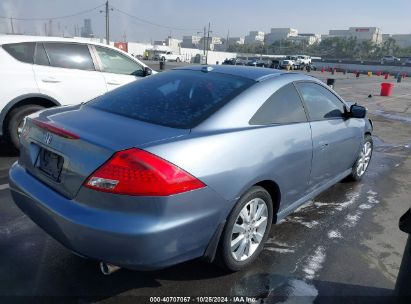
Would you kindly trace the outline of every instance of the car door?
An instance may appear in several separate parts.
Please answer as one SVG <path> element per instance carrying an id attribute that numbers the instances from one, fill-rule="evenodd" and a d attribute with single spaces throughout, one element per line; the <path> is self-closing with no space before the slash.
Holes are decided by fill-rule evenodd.
<path id="1" fill-rule="evenodd" d="M 362 141 L 365 122 L 360 119 L 350 119 L 345 117 L 345 104 L 331 91 L 322 85 L 312 82 L 298 82 L 296 85 L 301 95 L 309 115 L 310 123 L 312 132 L 313 150 L 312 168 L 310 178 L 310 188 L 312 189 L 322 185 L 351 169 L 357 157 Z"/>
<path id="2" fill-rule="evenodd" d="M 107 88 L 104 78 L 96 69 L 87 44 L 59 42 L 45 42 L 36 44 L 34 63 L 33 68 L 37 85 L 41 93 L 53 98 L 63 105 L 74 104 L 78 104 L 92 99 L 107 92 Z"/>
<path id="3" fill-rule="evenodd" d="M 264 132 L 264 151 L 270 151 L 270 156 L 266 156 L 265 166 L 271 171 L 270 174 L 281 186 L 282 198 L 282 208 L 286 208 L 300 199 L 306 194 L 310 176 L 312 153 L 311 131 L 303 105 L 299 95 L 293 84 L 291 83 L 278 89 L 260 108 L 255 114 L 250 121 L 250 125 L 260 125 L 269 126 Z"/>
<path id="4" fill-rule="evenodd" d="M 144 76 L 144 67 L 134 60 L 119 52 L 110 48 L 94 45 L 96 46 L 91 46 L 95 49 L 95 53 L 100 66 L 100 70 L 105 79 L 107 87 L 109 91 L 126 84 L 136 80 Z"/>

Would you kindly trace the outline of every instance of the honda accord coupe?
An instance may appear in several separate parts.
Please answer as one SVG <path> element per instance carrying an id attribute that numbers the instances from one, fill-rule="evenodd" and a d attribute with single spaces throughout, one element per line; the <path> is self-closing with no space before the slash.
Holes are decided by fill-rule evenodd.
<path id="1" fill-rule="evenodd" d="M 263 248 L 273 223 L 277 223 L 301 205 L 346 177 L 357 180 L 362 178 L 369 164 L 373 149 L 371 121 L 366 118 L 366 109 L 354 103 L 347 103 L 332 90 L 315 78 L 301 74 L 261 68 L 228 66 L 197 66 L 174 69 L 134 82 L 80 105 L 46 109 L 26 117 L 20 137 L 21 155 L 9 172 L 12 197 L 22 211 L 54 238 L 74 253 L 100 261 L 105 274 L 120 267 L 145 270 L 162 268 L 199 257 L 216 262 L 230 271 L 240 270 L 254 261 Z"/>

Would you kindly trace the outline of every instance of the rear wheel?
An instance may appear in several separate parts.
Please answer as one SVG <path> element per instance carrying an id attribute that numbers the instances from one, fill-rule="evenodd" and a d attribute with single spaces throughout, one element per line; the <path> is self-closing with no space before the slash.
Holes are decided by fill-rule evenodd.
<path id="1" fill-rule="evenodd" d="M 271 198 L 269 194 L 264 188 L 255 186 L 251 188 L 239 201 L 229 216 L 220 241 L 219 254 L 217 262 L 222 267 L 230 271 L 237 271 L 246 267 L 252 263 L 257 257 L 261 251 L 268 236 L 270 230 L 273 217 L 273 210 Z"/>
<path id="2" fill-rule="evenodd" d="M 176 59 L 176 62 L 180 62 L 180 58 L 178 56 Z"/>
<path id="3" fill-rule="evenodd" d="M 351 176 L 350 174 L 349 179 L 356 181 L 357 181 L 361 180 L 367 169 L 369 165 L 372 156 L 373 150 L 373 141 L 371 135 L 366 134 L 364 138 L 364 142 L 357 160 L 353 166 Z"/>
<path id="4" fill-rule="evenodd" d="M 19 136 L 21 132 L 23 126 L 24 118 L 29 115 L 40 110 L 44 109 L 44 107 L 39 105 L 27 105 L 21 106 L 16 108 L 11 111 L 9 115 L 7 127 L 8 137 L 9 140 L 13 145 L 16 149 L 19 149 Z"/>

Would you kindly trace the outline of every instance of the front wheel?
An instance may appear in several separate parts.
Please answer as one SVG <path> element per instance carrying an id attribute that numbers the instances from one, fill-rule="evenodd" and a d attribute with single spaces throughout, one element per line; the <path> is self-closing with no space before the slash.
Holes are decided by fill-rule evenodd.
<path id="1" fill-rule="evenodd" d="M 220 266 L 230 271 L 237 271 L 246 267 L 252 263 L 257 257 L 263 248 L 265 242 L 268 237 L 273 217 L 273 208 L 271 198 L 269 194 L 264 188 L 255 186 L 251 188 L 246 194 L 242 196 L 237 204 L 232 211 L 228 219 L 220 241 L 219 256 L 217 260 Z"/>
<path id="2" fill-rule="evenodd" d="M 348 177 L 352 180 L 357 181 L 361 180 L 367 169 L 371 160 L 372 155 L 373 151 L 373 141 L 371 135 L 366 134 L 368 135 L 365 135 L 363 145 L 359 155 L 352 169 L 352 174 Z"/>

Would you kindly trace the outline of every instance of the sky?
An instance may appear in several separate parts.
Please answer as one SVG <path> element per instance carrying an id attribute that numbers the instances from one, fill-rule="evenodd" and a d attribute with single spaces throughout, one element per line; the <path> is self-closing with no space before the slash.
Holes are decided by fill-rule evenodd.
<path id="1" fill-rule="evenodd" d="M 411 34 L 410 14 L 411 10 L 411 0 L 346 0 L 342 1 L 320 0 L 295 0 L 291 1 L 265 0 L 163 0 L 109 0 L 110 6 L 110 38 L 116 41 L 124 40 L 124 35 L 128 41 L 148 42 L 163 39 L 170 35 L 175 38 L 180 38 L 184 35 L 195 35 L 211 22 L 212 35 L 226 37 L 228 33 L 230 37 L 245 36 L 251 29 L 267 32 L 273 27 L 295 27 L 301 33 L 312 33 L 327 34 L 329 29 L 346 29 L 351 26 L 375 26 L 381 28 L 383 33 L 396 34 Z M 105 37 L 105 14 L 100 12 L 104 7 L 105 0 L 0 0 L 0 17 L 13 18 L 45 18 L 45 20 L 13 20 L 14 31 L 26 34 L 44 34 L 44 24 L 46 19 L 76 14 L 103 5 L 87 13 L 60 19 L 53 19 L 52 26 L 56 33 L 64 32 L 73 36 L 75 25 L 81 27 L 85 18 L 92 18 L 92 25 L 95 36 Z M 11 32 L 10 19 L 0 18 L 0 33 Z"/>

